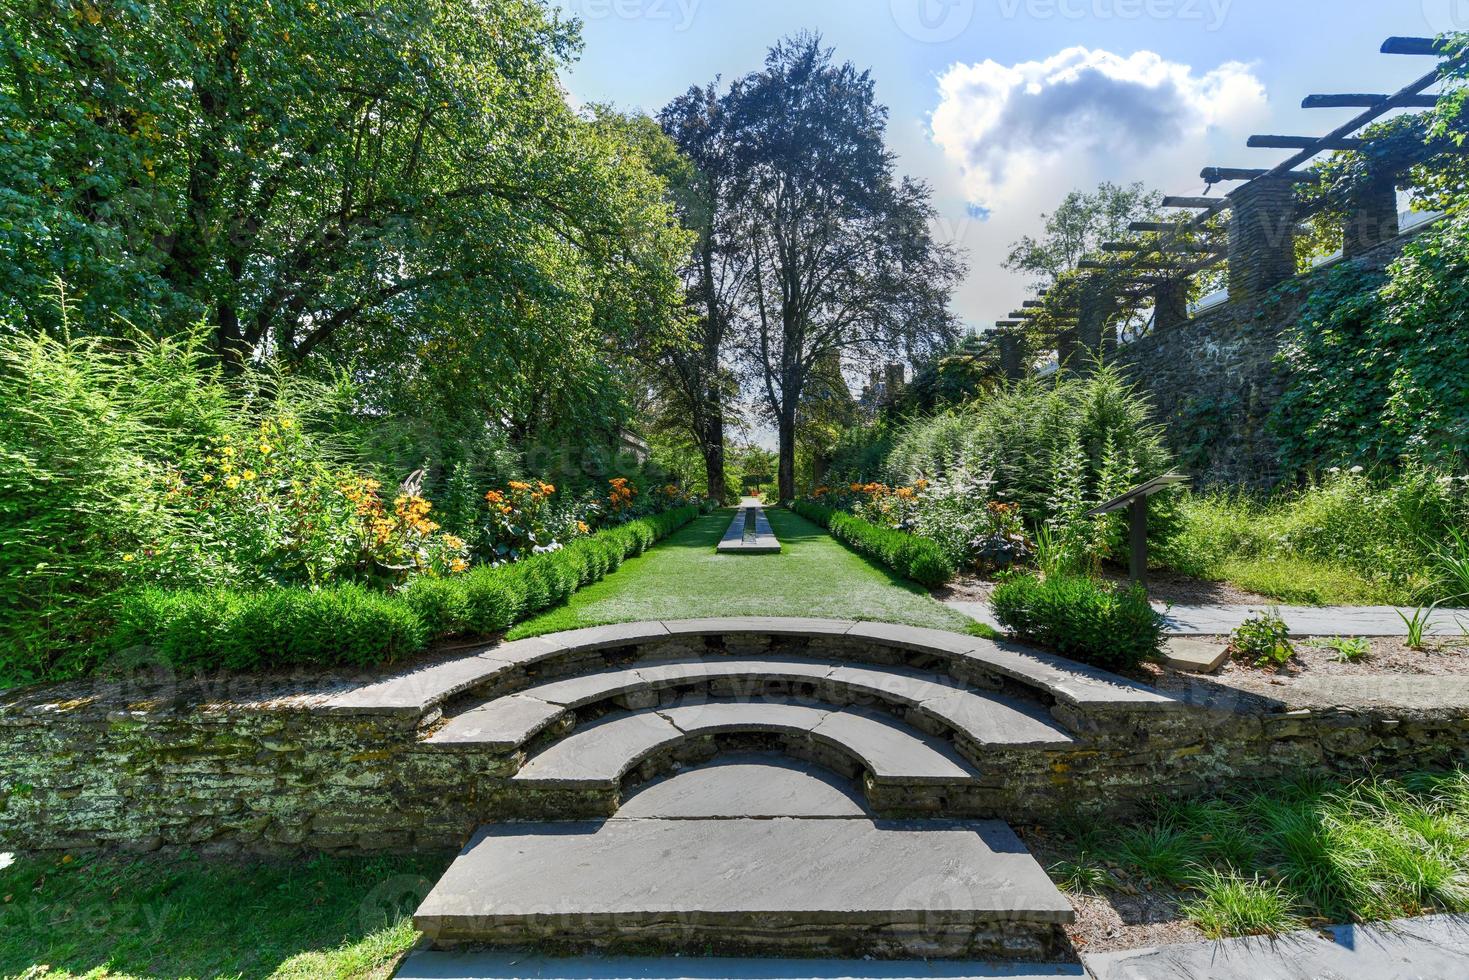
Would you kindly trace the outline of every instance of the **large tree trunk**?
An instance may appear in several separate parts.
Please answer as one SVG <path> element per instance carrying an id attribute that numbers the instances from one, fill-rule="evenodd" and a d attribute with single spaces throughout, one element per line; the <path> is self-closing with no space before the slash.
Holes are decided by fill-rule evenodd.
<path id="1" fill-rule="evenodd" d="M 718 504 L 724 505 L 727 501 L 724 443 L 724 422 L 722 406 L 712 405 L 709 420 L 701 437 L 701 449 L 705 458 L 708 493 Z"/>
<path id="2" fill-rule="evenodd" d="M 782 504 L 795 499 L 795 439 L 796 429 L 794 411 L 781 413 L 778 426 L 778 483 L 779 499 Z"/>

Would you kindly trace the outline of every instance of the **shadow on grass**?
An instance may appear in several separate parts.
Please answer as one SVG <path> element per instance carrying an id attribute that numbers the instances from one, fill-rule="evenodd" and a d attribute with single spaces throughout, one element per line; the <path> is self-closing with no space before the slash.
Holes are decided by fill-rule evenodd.
<path id="1" fill-rule="evenodd" d="M 179 978 L 225 976 L 248 978 L 385 976 L 390 962 L 411 947 L 416 937 L 407 918 L 448 863 L 449 857 L 379 858 L 312 858 L 290 861 L 203 860 L 185 855 L 139 859 L 46 856 L 22 858 L 0 872 L 0 976 L 31 975 L 40 967 L 47 977 L 93 975 Z"/>

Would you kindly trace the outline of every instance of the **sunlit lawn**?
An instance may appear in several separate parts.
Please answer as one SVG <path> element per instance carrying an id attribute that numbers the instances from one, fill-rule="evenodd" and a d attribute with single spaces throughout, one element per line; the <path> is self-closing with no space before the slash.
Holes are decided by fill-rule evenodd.
<path id="1" fill-rule="evenodd" d="M 0 977 L 268 978 L 387 978 L 417 938 L 408 916 L 447 864 L 448 857 L 377 859 L 319 858 L 277 862 L 218 860 L 163 856 L 135 859 L 48 856 L 22 859 L 0 870 Z"/>
<path id="2" fill-rule="evenodd" d="M 784 549 L 780 555 L 720 555 L 714 550 L 735 513 L 726 509 L 700 518 L 640 558 L 627 562 L 619 571 L 575 594 L 569 603 L 518 626 L 511 638 L 610 623 L 719 616 L 809 617 L 892 622 L 961 632 L 974 625 L 968 618 L 934 600 L 922 587 L 877 567 L 836 541 L 823 529 L 783 509 L 767 509 L 767 516 Z"/>

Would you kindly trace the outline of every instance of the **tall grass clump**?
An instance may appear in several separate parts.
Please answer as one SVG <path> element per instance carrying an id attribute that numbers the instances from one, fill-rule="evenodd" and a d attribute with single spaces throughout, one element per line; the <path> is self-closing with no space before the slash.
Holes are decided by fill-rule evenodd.
<path id="1" fill-rule="evenodd" d="M 1284 932 L 1311 918 L 1340 922 L 1380 920 L 1438 912 L 1469 912 L 1469 773 L 1460 771 L 1334 784 L 1320 779 L 1266 783 L 1222 799 L 1162 805 L 1149 820 L 1113 833 L 1089 833 L 1075 845 L 1091 861 L 1110 864 L 1145 880 L 1184 889 L 1181 912 L 1212 937 Z"/>
<path id="2" fill-rule="evenodd" d="M 1198 577 L 1228 580 L 1281 600 L 1308 603 L 1384 602 L 1402 604 L 1453 598 L 1465 593 L 1463 570 L 1469 563 L 1469 549 L 1459 548 L 1469 524 L 1469 480 L 1414 466 L 1398 472 L 1375 475 L 1358 470 L 1334 470 L 1310 484 L 1262 499 L 1238 492 L 1218 491 L 1188 497 L 1181 506 L 1176 528 L 1160 549 L 1160 558 L 1171 567 Z"/>

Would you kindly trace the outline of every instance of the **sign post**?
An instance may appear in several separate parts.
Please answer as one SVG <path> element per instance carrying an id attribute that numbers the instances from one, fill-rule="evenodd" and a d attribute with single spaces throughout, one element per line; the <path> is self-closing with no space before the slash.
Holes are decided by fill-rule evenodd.
<path id="1" fill-rule="evenodd" d="M 1130 576 L 1132 584 L 1146 587 L 1147 565 L 1147 534 L 1148 498 L 1172 486 L 1186 484 L 1190 478 L 1180 474 L 1166 474 L 1141 485 L 1087 513 L 1087 517 L 1099 517 L 1126 510 L 1128 514 L 1130 553 Z"/>

